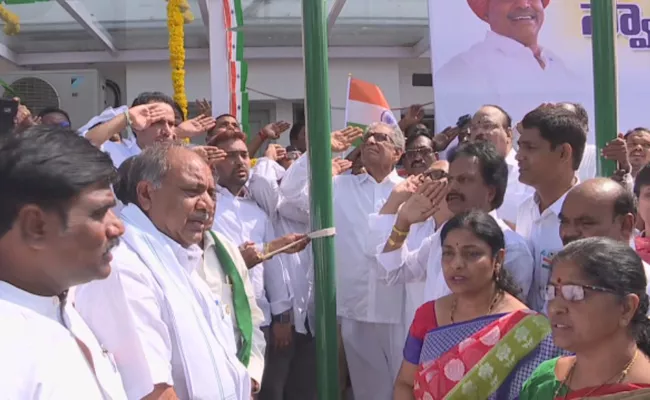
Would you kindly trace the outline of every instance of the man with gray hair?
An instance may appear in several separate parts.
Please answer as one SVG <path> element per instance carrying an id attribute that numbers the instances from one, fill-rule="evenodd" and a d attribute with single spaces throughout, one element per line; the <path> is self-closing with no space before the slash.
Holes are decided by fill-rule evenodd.
<path id="1" fill-rule="evenodd" d="M 231 320 L 220 303 L 214 301 L 209 289 L 197 272 L 204 254 L 198 244 L 209 227 L 210 215 L 215 206 L 215 184 L 210 169 L 203 159 L 194 152 L 175 143 L 158 143 L 149 147 L 131 161 L 129 167 L 122 171 L 128 177 L 117 191 L 126 205 L 119 214 L 127 229 L 122 242 L 112 253 L 112 272 L 106 280 L 82 286 L 77 289 L 76 307 L 108 351 L 114 354 L 117 367 L 122 375 L 128 398 L 232 399 L 251 400 L 251 381 L 247 370 L 237 358 L 237 349 Z"/>
<path id="2" fill-rule="evenodd" d="M 379 212 L 395 185 L 402 181 L 395 170 L 395 166 L 404 152 L 404 135 L 398 127 L 381 123 L 372 123 L 363 135 L 360 152 L 363 164 L 367 172 L 357 175 L 339 175 L 334 177 L 334 221 L 336 232 L 337 311 L 341 321 L 341 332 L 354 393 L 355 400 L 385 399 L 391 397 L 393 383 L 402 359 L 401 352 L 406 335 L 401 319 L 404 308 L 404 285 L 388 286 L 382 280 L 381 269 L 376 259 L 366 251 L 366 243 L 370 228 L 368 215 Z M 284 217 L 290 219 L 301 218 L 303 223 L 309 221 L 309 190 L 308 153 L 294 163 L 287 171 L 281 183 L 283 205 L 280 210 Z M 332 152 L 344 152 L 357 137 L 347 137 L 343 130 L 332 134 Z"/>

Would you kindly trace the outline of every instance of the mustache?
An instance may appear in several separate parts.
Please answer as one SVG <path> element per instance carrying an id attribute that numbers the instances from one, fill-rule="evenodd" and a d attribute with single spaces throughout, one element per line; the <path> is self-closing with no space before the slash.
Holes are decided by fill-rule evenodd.
<path id="1" fill-rule="evenodd" d="M 198 212 L 193 214 L 188 218 L 188 219 L 192 221 L 196 221 L 205 222 L 209 221 L 211 215 L 207 212 Z"/>
<path id="2" fill-rule="evenodd" d="M 446 201 L 448 201 L 453 197 L 458 197 L 461 201 L 465 201 L 465 197 L 463 194 L 453 191 L 455 192 L 449 192 L 446 197 Z"/>
<path id="3" fill-rule="evenodd" d="M 108 254 L 109 253 L 121 243 L 119 242 L 121 242 L 119 238 L 113 238 L 115 239 L 110 239 L 106 246 L 106 251 L 105 249 L 104 254 Z"/>

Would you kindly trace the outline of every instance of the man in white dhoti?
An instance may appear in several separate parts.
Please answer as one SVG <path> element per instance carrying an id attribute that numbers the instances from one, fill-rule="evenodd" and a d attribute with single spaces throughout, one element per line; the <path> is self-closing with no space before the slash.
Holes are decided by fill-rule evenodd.
<path id="1" fill-rule="evenodd" d="M 126 227 L 122 244 L 113 251 L 113 273 L 104 281 L 83 286 L 77 289 L 76 305 L 95 333 L 114 354 L 129 399 L 154 398 L 251 400 L 251 384 L 249 374 L 237 358 L 233 326 L 222 305 L 215 302 L 208 287 L 197 273 L 204 252 L 197 246 L 208 226 L 210 210 L 214 209 L 215 184 L 208 165 L 194 152 L 176 144 L 157 144 L 141 152 L 130 167 L 127 193 L 135 194 L 136 202 L 126 206 L 120 213 Z"/>
<path id="2" fill-rule="evenodd" d="M 42 125 L 30 128 L 20 135 L 1 137 L 0 142 L 0 322 L 2 333 L 0 344 L 0 399 L 80 399 L 89 400 L 126 399 L 121 379 L 111 358 L 67 299 L 68 291 L 72 286 L 107 277 L 111 271 L 111 248 L 117 244 L 124 230 L 123 223 L 110 211 L 115 202 L 110 186 L 117 176 L 110 157 L 68 128 Z"/>

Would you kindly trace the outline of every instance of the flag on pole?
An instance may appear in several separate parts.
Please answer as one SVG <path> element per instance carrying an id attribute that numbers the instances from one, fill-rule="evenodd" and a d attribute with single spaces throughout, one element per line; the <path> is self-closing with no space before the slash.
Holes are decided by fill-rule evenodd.
<path id="1" fill-rule="evenodd" d="M 358 127 L 365 130 L 368 125 L 374 122 L 383 122 L 392 125 L 397 125 L 398 123 L 390 108 L 380 88 L 376 84 L 353 78 L 350 74 L 348 84 L 348 93 L 345 114 L 345 127 L 351 126 Z"/>
<path id="2" fill-rule="evenodd" d="M 226 35 L 229 69 L 230 114 L 234 115 L 240 123 L 244 132 L 248 133 L 249 122 L 248 119 L 248 95 L 247 88 L 248 66 L 244 59 L 244 34 L 242 30 L 244 23 L 242 4 L 242 0 L 223 0 L 225 27 L 227 31 Z"/>

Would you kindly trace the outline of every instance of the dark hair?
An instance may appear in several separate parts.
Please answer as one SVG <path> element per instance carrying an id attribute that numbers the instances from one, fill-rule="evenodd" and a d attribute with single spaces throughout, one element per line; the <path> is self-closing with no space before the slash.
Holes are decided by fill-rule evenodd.
<path id="1" fill-rule="evenodd" d="M 405 147 L 409 147 L 417 138 L 423 137 L 429 139 L 431 142 L 431 146 L 429 146 L 433 148 L 435 146 L 433 142 L 432 138 L 428 130 L 426 129 L 416 129 L 410 133 L 406 138 Z"/>
<path id="2" fill-rule="evenodd" d="M 472 210 L 455 215 L 441 228 L 440 239 L 441 247 L 444 243 L 446 238 L 450 232 L 456 229 L 465 229 L 470 231 L 480 240 L 484 242 L 491 248 L 493 258 L 500 250 L 504 250 L 506 246 L 503 231 L 492 217 L 487 213 L 481 210 Z M 502 266 L 499 271 L 499 275 L 495 277 L 496 287 L 516 297 L 522 292 L 508 271 Z"/>
<path id="3" fill-rule="evenodd" d="M 430 137 L 432 137 L 431 131 L 429 129 L 425 124 L 421 123 L 413 125 L 412 125 L 407 128 L 404 133 L 405 136 L 408 140 L 408 137 L 413 136 L 420 136 L 424 135 Z"/>
<path id="4" fill-rule="evenodd" d="M 589 117 L 587 112 L 585 108 L 579 103 L 569 102 L 559 103 L 562 105 L 568 105 L 574 108 L 573 113 L 578 119 L 583 126 L 585 132 L 589 132 Z"/>
<path id="5" fill-rule="evenodd" d="M 38 125 L 28 129 L 19 135 L 15 134 L 4 135 L 0 140 L 0 237 L 4 236 L 11 228 L 21 208 L 28 204 L 34 204 L 46 210 L 54 210 L 60 213 L 64 221 L 67 221 L 67 213 L 69 202 L 83 190 L 93 185 L 102 184 L 108 187 L 116 181 L 117 175 L 110 156 L 104 153 L 71 129 L 58 126 Z"/>
<path id="6" fill-rule="evenodd" d="M 614 205 L 613 216 L 623 216 L 629 214 L 636 215 L 637 205 L 636 199 L 634 195 L 630 190 L 626 188 L 619 184 L 619 189 L 617 188 L 618 192 L 614 200 Z"/>
<path id="7" fill-rule="evenodd" d="M 640 300 L 639 306 L 631 322 L 631 327 L 640 350 L 646 355 L 650 355 L 650 320 L 647 315 L 649 306 L 649 299 L 647 293 L 647 280 L 643 262 L 635 250 L 631 248 L 629 244 L 602 237 L 592 237 L 570 243 L 555 256 L 551 264 L 551 270 L 560 260 L 570 261 L 580 266 L 585 277 L 593 284 L 610 290 L 621 297 L 630 294 L 636 294 Z"/>
<path id="8" fill-rule="evenodd" d="M 288 145 L 290 146 L 287 146 L 285 150 L 286 150 L 287 153 L 292 152 L 300 151 L 299 149 L 292 145 Z"/>
<path id="9" fill-rule="evenodd" d="M 223 132 L 210 137 L 207 144 L 209 146 L 214 146 L 218 147 L 220 143 L 221 144 L 227 141 L 232 140 L 241 140 L 246 142 L 247 138 L 243 132 L 239 131 L 229 131 L 227 132 Z"/>
<path id="10" fill-rule="evenodd" d="M 236 120 L 237 120 L 236 116 L 233 115 L 228 113 L 225 113 L 220 115 L 215 118 L 215 121 L 225 117 L 230 117 Z"/>
<path id="11" fill-rule="evenodd" d="M 650 185 L 650 165 L 646 165 L 640 170 L 635 179 L 634 186 L 634 193 L 638 199 L 639 195 L 640 197 L 640 192 L 643 187 Z"/>
<path id="12" fill-rule="evenodd" d="M 581 163 L 586 143 L 586 139 L 587 133 L 584 126 L 575 113 L 562 108 L 543 107 L 540 107 L 528 113 L 521 122 L 523 128 L 528 129 L 534 128 L 538 129 L 542 138 L 550 143 L 552 150 L 565 143 L 569 144 L 572 150 L 572 167 L 574 171 L 577 171 Z"/>
<path id="13" fill-rule="evenodd" d="M 172 107 L 174 111 L 175 115 L 175 119 L 179 120 L 182 122 L 186 120 L 186 116 L 183 111 L 180 105 L 175 101 L 174 100 Z"/>
<path id="14" fill-rule="evenodd" d="M 497 110 L 503 115 L 504 119 L 504 124 L 501 126 L 505 129 L 512 128 L 512 117 L 501 107 L 497 105 L 492 104 L 488 104 L 481 107 L 483 108 L 488 107 L 493 108 Z"/>
<path id="15" fill-rule="evenodd" d="M 165 103 L 169 105 L 174 109 L 178 106 L 171 97 L 161 92 L 142 92 L 136 97 L 132 103 L 131 107 L 135 107 L 141 105 L 153 103 Z"/>
<path id="16" fill-rule="evenodd" d="M 67 122 L 71 124 L 71 121 L 68 113 L 65 111 L 57 107 L 47 107 L 42 110 L 42 111 L 38 113 L 38 117 L 42 118 L 43 117 L 49 114 L 60 114 L 64 116 L 66 118 Z"/>
<path id="17" fill-rule="evenodd" d="M 299 122 L 295 122 L 291 128 L 289 136 L 290 138 L 290 142 L 292 142 L 296 140 L 298 140 L 299 135 L 303 128 L 305 128 L 305 123 L 302 121 L 297 121 Z"/>
<path id="18" fill-rule="evenodd" d="M 447 157 L 450 164 L 459 157 L 476 157 L 479 162 L 482 177 L 486 185 L 495 187 L 495 195 L 491 205 L 493 209 L 497 209 L 502 205 L 504 198 L 508 180 L 508 167 L 506 161 L 498 152 L 493 144 L 487 141 L 477 141 L 464 143 L 460 145 Z"/>
<path id="19" fill-rule="evenodd" d="M 129 204 L 137 202 L 137 194 L 134 186 L 130 184 L 131 169 L 137 156 L 132 156 L 123 161 L 117 170 L 119 180 L 113 186 L 115 195 L 125 206 Z"/>
<path id="20" fill-rule="evenodd" d="M 650 135 L 650 129 L 643 127 L 637 127 L 626 132 L 624 136 L 625 140 L 626 139 L 632 134 L 638 132 L 642 132 L 649 133 Z"/>

